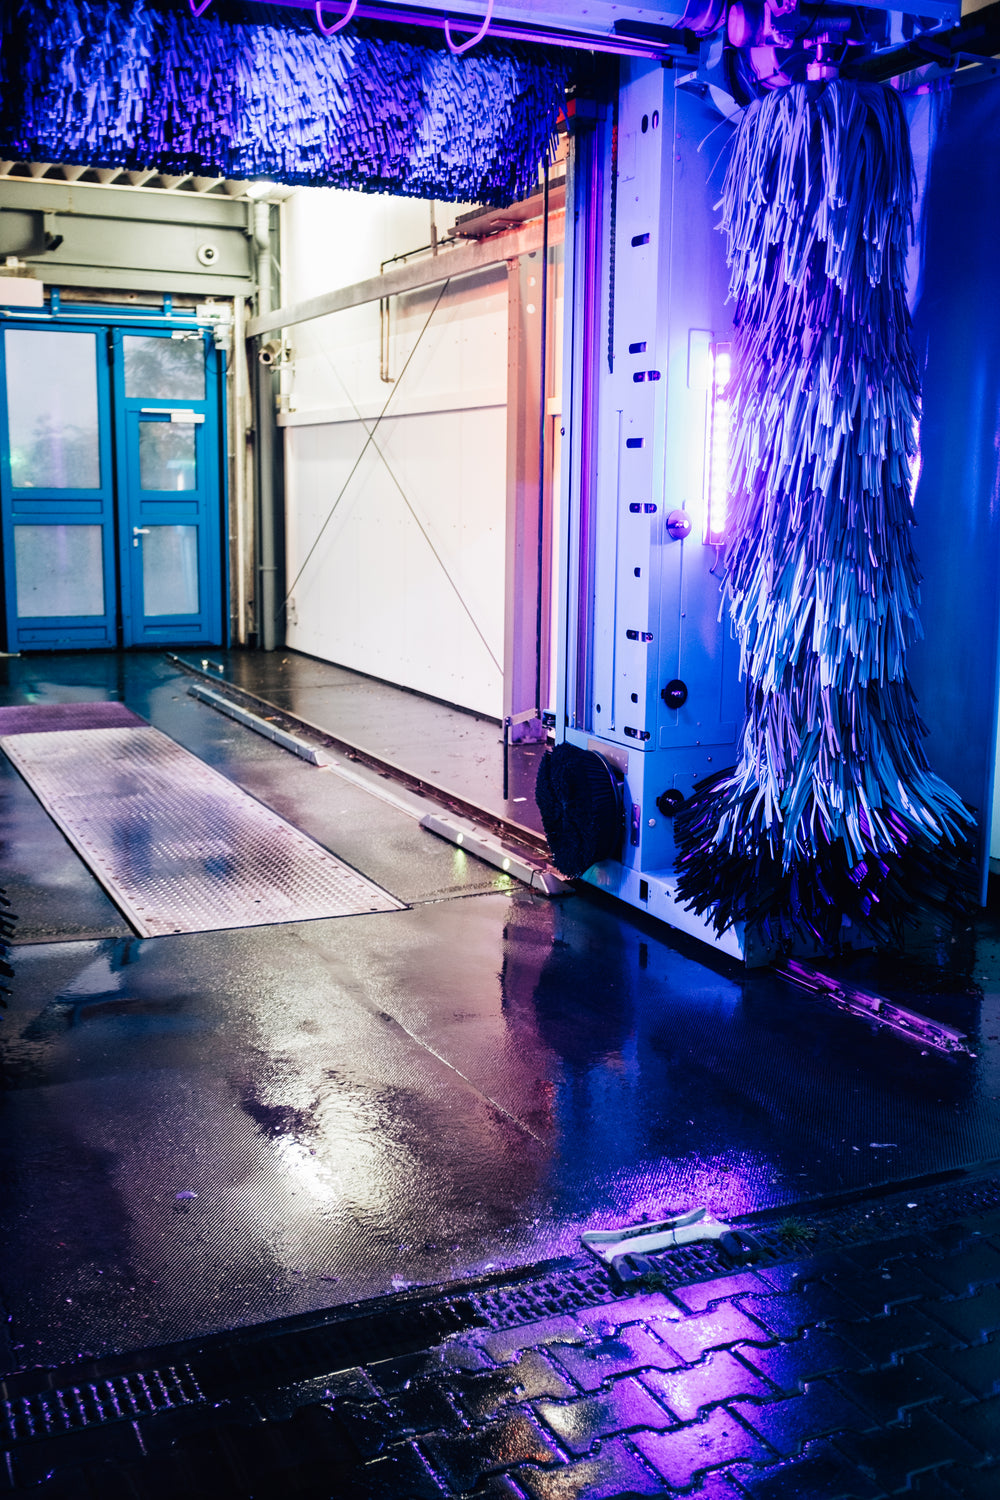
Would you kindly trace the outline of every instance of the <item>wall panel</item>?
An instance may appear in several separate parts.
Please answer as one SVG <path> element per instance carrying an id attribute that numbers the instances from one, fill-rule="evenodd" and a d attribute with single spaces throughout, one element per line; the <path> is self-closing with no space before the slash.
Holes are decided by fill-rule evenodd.
<path id="1" fill-rule="evenodd" d="M 428 288 L 391 301 L 386 328 L 376 303 L 298 326 L 290 333 L 292 360 L 284 382 L 288 531 L 289 646 L 499 718 L 502 705 L 506 420 L 506 268 L 502 265 L 447 286 Z M 318 190 L 297 194 L 285 208 L 285 278 L 282 301 L 294 300 L 374 275 L 387 257 L 429 243 L 431 205 Z"/>
<path id="2" fill-rule="evenodd" d="M 1000 130 L 1000 81 L 983 81 L 955 87 L 948 94 L 919 97 L 911 107 L 922 201 L 921 258 L 914 280 L 914 337 L 924 386 L 920 476 L 915 495 L 916 545 L 923 574 L 921 610 L 925 636 L 909 653 L 910 674 L 929 733 L 926 749 L 933 767 L 980 813 L 981 857 L 984 873 L 990 848 L 997 713 L 1000 520 L 1000 302 L 997 296 L 997 243 L 1000 236 L 1000 158 L 993 146 Z M 928 140 L 927 161 L 921 159 L 920 143 Z"/>

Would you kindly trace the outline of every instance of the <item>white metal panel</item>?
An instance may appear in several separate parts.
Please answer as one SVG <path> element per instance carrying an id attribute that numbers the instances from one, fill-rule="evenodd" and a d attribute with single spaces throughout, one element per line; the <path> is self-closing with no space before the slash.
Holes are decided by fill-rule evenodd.
<path id="1" fill-rule="evenodd" d="M 445 288 L 429 287 L 392 301 L 387 351 L 392 382 L 381 380 L 378 304 L 354 308 L 296 327 L 290 334 L 292 353 L 285 438 L 288 529 L 289 646 L 499 718 L 502 702 L 506 418 L 506 269 L 502 265 Z M 382 259 L 429 243 L 430 204 L 310 189 L 295 195 L 286 207 L 286 302 L 377 273 Z"/>
<path id="2" fill-rule="evenodd" d="M 498 717 L 502 685 L 505 408 L 432 416 L 388 422 L 380 435 L 387 455 L 420 522 L 411 513 L 380 459 L 369 449 L 303 575 L 293 589 L 288 644 L 294 648 Z M 361 448 L 364 431 L 358 423 L 296 428 L 286 433 L 288 472 L 295 478 L 290 507 L 289 560 L 293 569 L 323 522 Z"/>

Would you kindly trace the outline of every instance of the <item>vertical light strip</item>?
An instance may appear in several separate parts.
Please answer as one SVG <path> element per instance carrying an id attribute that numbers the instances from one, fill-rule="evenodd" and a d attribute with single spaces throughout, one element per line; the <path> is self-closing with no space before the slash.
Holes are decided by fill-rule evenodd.
<path id="1" fill-rule="evenodd" d="M 910 501 L 911 507 L 914 505 L 922 467 L 921 438 L 921 426 L 919 418 L 915 418 L 913 422 L 913 451 L 910 463 Z"/>
<path id="2" fill-rule="evenodd" d="M 732 413 L 731 403 L 732 352 L 730 342 L 713 344 L 710 355 L 711 369 L 710 398 L 706 429 L 705 486 L 705 519 L 703 541 L 708 545 L 720 546 L 725 543 L 728 514 L 730 445 Z"/>

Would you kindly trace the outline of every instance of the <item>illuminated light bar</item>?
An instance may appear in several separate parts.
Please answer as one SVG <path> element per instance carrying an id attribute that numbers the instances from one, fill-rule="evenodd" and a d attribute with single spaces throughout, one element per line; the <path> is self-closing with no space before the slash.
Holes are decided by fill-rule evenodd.
<path id="1" fill-rule="evenodd" d="M 933 1048 L 943 1053 L 976 1056 L 969 1046 L 967 1036 L 954 1028 L 896 1004 L 880 995 L 862 990 L 794 960 L 788 960 L 784 966 L 775 968 L 779 976 L 831 1003 L 847 1013 L 891 1030 L 925 1049 Z"/>
<path id="2" fill-rule="evenodd" d="M 910 504 L 914 506 L 922 468 L 922 455 L 920 441 L 921 437 L 919 420 L 915 420 L 913 426 L 913 441 L 914 449 L 910 469 Z"/>
<path id="3" fill-rule="evenodd" d="M 728 518 L 730 446 L 732 421 L 732 352 L 730 343 L 717 343 L 712 346 L 710 354 L 711 372 L 709 407 L 706 426 L 704 541 L 706 545 L 721 546 L 725 543 Z"/>

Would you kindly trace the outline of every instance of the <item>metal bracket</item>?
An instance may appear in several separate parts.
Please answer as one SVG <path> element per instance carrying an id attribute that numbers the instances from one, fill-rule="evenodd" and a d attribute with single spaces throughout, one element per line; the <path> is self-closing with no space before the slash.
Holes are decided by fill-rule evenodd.
<path id="1" fill-rule="evenodd" d="M 63 242 L 64 238 L 63 234 L 58 232 L 56 227 L 57 217 L 54 212 L 47 211 L 42 214 L 43 226 L 43 251 L 48 252 L 57 250 Z"/>

